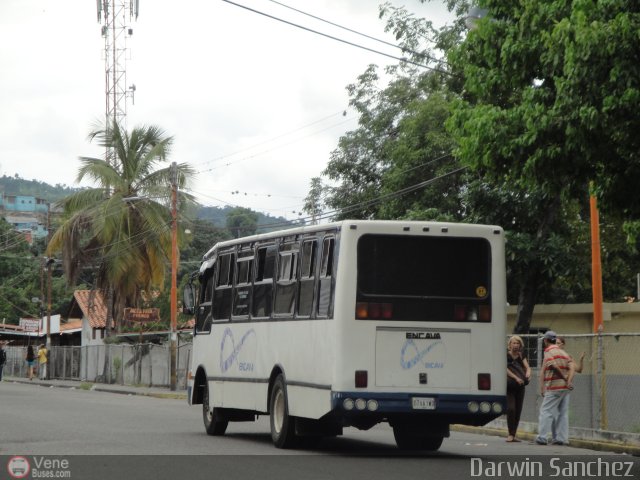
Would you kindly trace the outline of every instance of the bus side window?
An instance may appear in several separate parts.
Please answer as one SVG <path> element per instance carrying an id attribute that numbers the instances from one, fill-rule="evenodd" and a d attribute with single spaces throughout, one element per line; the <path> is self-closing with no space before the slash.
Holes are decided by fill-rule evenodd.
<path id="1" fill-rule="evenodd" d="M 294 304 L 297 279 L 296 281 L 298 254 L 297 244 L 286 244 L 281 247 L 279 255 L 278 270 L 278 275 L 276 285 L 276 291 L 274 309 L 274 314 L 279 315 L 293 315 L 294 311 Z"/>
<path id="2" fill-rule="evenodd" d="M 200 280 L 200 292 L 198 304 L 198 309 L 196 312 L 196 333 L 203 333 L 210 332 L 211 328 L 212 314 L 212 303 L 214 284 L 213 286 L 214 272 L 214 268 L 209 268 L 204 273 Z"/>
<path id="3" fill-rule="evenodd" d="M 255 276 L 253 288 L 251 313 L 252 317 L 261 318 L 270 317 L 272 312 L 273 292 L 273 280 L 277 250 L 275 245 L 268 245 L 266 246 L 259 246 L 256 251 L 255 266 Z"/>
<path id="4" fill-rule="evenodd" d="M 213 301 L 213 318 L 216 320 L 226 320 L 230 319 L 232 299 L 232 287 L 235 263 L 233 253 L 228 253 L 219 256 L 218 264 L 219 266 Z"/>
<path id="5" fill-rule="evenodd" d="M 300 277 L 297 301 L 297 312 L 299 317 L 310 317 L 313 312 L 315 286 L 317 255 L 317 240 L 303 240 L 301 251 Z"/>
<path id="6" fill-rule="evenodd" d="M 244 250 L 238 253 L 237 264 L 237 275 L 233 297 L 233 316 L 240 316 L 245 318 L 249 315 L 250 307 L 251 293 L 252 267 L 254 258 L 251 251 Z"/>
<path id="7" fill-rule="evenodd" d="M 321 268 L 319 274 L 319 287 L 318 310 L 318 317 L 327 317 L 331 314 L 332 310 L 333 293 L 332 290 L 332 279 L 334 266 L 333 261 L 334 256 L 335 238 L 331 237 L 326 237 L 323 242 L 321 262 Z"/>

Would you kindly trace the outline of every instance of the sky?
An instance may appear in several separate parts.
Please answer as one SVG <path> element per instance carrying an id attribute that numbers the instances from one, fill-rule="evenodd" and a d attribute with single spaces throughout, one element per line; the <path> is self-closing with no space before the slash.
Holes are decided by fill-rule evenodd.
<path id="1" fill-rule="evenodd" d="M 299 218 L 312 177 L 321 175 L 342 134 L 357 127 L 357 115 L 348 106 L 347 86 L 373 62 L 381 67 L 397 62 L 384 56 L 338 42 L 288 25 L 220 0 L 139 0 L 139 17 L 128 22 L 134 33 L 127 39 L 126 85 L 135 85 L 135 96 L 127 102 L 126 126 L 157 125 L 174 138 L 170 161 L 190 164 L 197 173 L 189 190 L 202 205 L 244 207 L 290 219 Z M 105 117 L 104 42 L 94 0 L 0 0 L 0 174 L 71 186 L 88 186 L 76 183 L 80 156 L 102 157 L 103 151 L 86 137 Z M 378 16 L 378 0 L 281 0 L 285 5 L 391 43 L 395 41 Z M 233 0 L 239 4 L 397 57 L 401 51 L 302 15 L 271 0 Z M 423 5 L 418 0 L 391 1 L 442 25 L 452 17 L 437 0 Z"/>

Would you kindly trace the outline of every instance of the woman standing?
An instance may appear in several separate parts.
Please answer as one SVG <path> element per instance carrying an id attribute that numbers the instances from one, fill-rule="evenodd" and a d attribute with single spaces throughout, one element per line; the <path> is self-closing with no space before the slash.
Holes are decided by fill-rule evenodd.
<path id="1" fill-rule="evenodd" d="M 35 355 L 34 353 L 33 346 L 28 344 L 27 351 L 25 358 L 27 364 L 28 372 L 28 378 L 33 381 L 33 375 L 35 363 Z"/>
<path id="2" fill-rule="evenodd" d="M 518 426 L 522 410 L 525 392 L 525 386 L 529 383 L 531 376 L 531 370 L 524 354 L 524 345 L 521 337 L 514 335 L 508 340 L 507 365 L 507 415 L 508 433 L 507 442 L 519 442 L 516 436 Z"/>

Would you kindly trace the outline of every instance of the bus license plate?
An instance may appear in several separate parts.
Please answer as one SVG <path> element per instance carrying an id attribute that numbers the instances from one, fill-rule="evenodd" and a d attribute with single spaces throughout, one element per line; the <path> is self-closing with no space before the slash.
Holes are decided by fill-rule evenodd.
<path id="1" fill-rule="evenodd" d="M 427 397 L 412 397 L 412 408 L 415 409 L 434 410 L 436 407 L 436 403 L 435 398 Z"/>

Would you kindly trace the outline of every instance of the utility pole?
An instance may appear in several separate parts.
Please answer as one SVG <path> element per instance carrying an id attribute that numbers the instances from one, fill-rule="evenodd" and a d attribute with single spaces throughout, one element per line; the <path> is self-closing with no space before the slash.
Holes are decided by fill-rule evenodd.
<path id="1" fill-rule="evenodd" d="M 595 194 L 590 194 L 590 201 L 591 236 L 592 258 L 592 285 L 593 307 L 593 332 L 596 334 L 603 329 L 603 299 L 602 284 L 601 261 L 601 256 L 599 216 Z M 593 190 L 593 183 L 591 187 Z"/>
<path id="2" fill-rule="evenodd" d="M 54 258 L 49 258 L 45 257 L 45 269 L 47 273 L 47 323 L 46 340 L 46 344 L 47 356 L 51 355 L 50 354 L 51 348 L 51 315 L 52 279 L 52 275 L 51 271 L 55 262 Z M 47 368 L 47 377 L 50 378 L 50 368 Z"/>
<path id="3" fill-rule="evenodd" d="M 176 372 L 177 366 L 177 165 L 174 161 L 171 165 L 171 216 L 172 220 L 171 225 L 171 281 L 170 304 L 171 311 L 170 316 L 170 389 L 175 392 L 177 386 L 177 376 Z"/>

